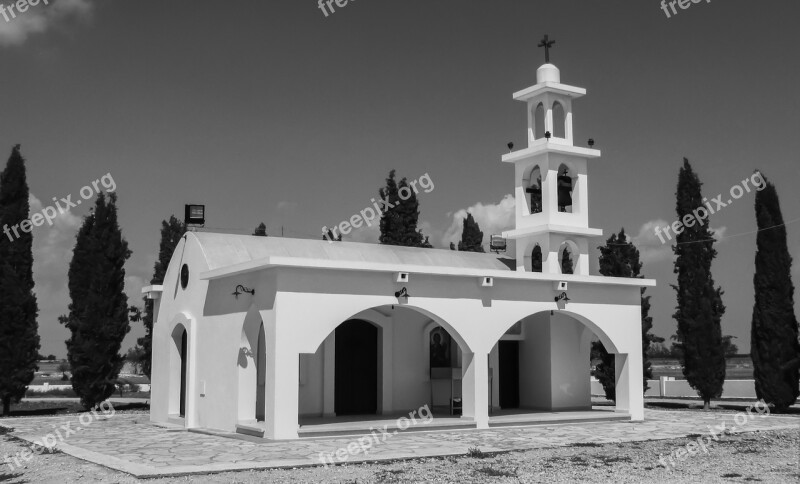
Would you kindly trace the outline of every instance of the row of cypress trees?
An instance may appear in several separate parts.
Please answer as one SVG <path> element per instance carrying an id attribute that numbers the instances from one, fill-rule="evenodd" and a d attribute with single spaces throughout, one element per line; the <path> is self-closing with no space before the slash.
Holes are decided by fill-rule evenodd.
<path id="1" fill-rule="evenodd" d="M 125 273 L 124 266 L 131 253 L 121 231 L 117 217 L 117 197 L 115 193 L 107 195 L 100 193 L 78 231 L 68 274 L 70 302 L 68 314 L 60 316 L 58 321 L 70 330 L 70 338 L 66 341 L 72 386 L 85 408 L 93 408 L 113 394 L 116 388 L 118 376 L 124 362 L 120 349 L 123 339 L 130 330 L 128 299 L 124 291 Z M 40 344 L 37 319 L 38 310 L 32 273 L 32 233 L 21 228 L 0 238 L 0 400 L 3 406 L 3 415 L 9 415 L 11 405 L 22 398 L 35 375 Z M 30 207 L 25 162 L 18 144 L 13 149 L 4 171 L 0 175 L 0 227 L 30 227 L 22 224 L 29 219 Z M 163 240 L 159 262 L 168 261 L 172 251 Z M 152 306 L 146 306 L 144 321 L 152 330 Z M 150 330 L 146 338 L 148 371 Z M 157 262 L 155 278 L 164 275 Z"/>
<path id="2" fill-rule="evenodd" d="M 754 279 L 755 301 L 751 327 L 751 353 L 757 397 L 774 406 L 775 412 L 782 412 L 795 403 L 800 393 L 800 341 L 798 337 L 798 324 L 794 311 L 794 287 L 791 280 L 791 258 L 788 251 L 786 232 L 776 188 L 762 175 L 765 185 L 755 196 L 756 221 L 758 229 Z M 722 395 L 726 369 L 725 354 L 731 338 L 722 335 L 721 320 L 725 312 L 722 289 L 715 284 L 711 271 L 711 264 L 716 255 L 714 234 L 706 220 L 704 224 L 686 225 L 673 246 L 678 283 L 672 286 L 677 292 L 677 307 L 673 316 L 677 323 L 674 346 L 680 358 L 683 375 L 703 400 L 705 409 L 710 408 L 710 401 Z M 642 277 L 638 251 L 622 231 L 618 236 L 612 236 L 600 250 L 600 271 L 603 275 L 621 277 Z M 676 206 L 678 221 L 705 205 L 701 190 L 702 184 L 688 160 L 684 159 L 679 175 Z M 608 398 L 614 399 L 614 356 L 607 353 L 600 342 L 593 344 L 593 356 L 601 360 L 594 374 L 602 384 Z M 648 347 L 664 340 L 651 334 L 652 320 L 648 315 L 650 304 L 642 291 L 642 349 L 644 357 L 644 391 L 652 372 L 647 356 Z"/>

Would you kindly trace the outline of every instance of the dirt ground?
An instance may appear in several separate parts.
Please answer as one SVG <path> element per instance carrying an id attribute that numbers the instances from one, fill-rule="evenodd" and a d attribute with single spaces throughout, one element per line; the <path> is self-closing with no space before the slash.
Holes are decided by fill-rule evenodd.
<path id="1" fill-rule="evenodd" d="M 800 482 L 800 429 L 788 431 L 746 433 L 727 436 L 708 448 L 708 453 L 699 452 L 680 461 L 673 457 L 676 467 L 667 469 L 659 464 L 659 456 L 667 456 L 687 446 L 693 439 L 683 439 L 601 445 L 595 444 L 481 456 L 477 448 L 470 457 L 430 458 L 379 464 L 346 465 L 326 468 L 318 467 L 282 470 L 231 472 L 217 474 L 141 481 L 128 475 L 77 459 L 65 454 L 41 455 L 18 470 L 12 471 L 5 465 L 0 470 L 0 483 L 61 483 L 84 482 L 121 483 L 146 482 L 155 484 L 196 482 L 233 483 L 370 483 L 377 482 L 396 483 L 419 482 L 444 483 L 497 483 L 648 482 L 756 482 L 777 483 Z M 0 458 L 20 452 L 25 447 L 8 434 L 0 437 Z"/>

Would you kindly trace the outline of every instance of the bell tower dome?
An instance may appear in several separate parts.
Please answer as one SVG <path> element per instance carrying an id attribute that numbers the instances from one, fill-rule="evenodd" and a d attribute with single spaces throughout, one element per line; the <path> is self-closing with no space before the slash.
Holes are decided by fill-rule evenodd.
<path id="1" fill-rule="evenodd" d="M 539 46 L 545 48 L 546 63 L 537 70 L 537 84 L 513 94 L 513 99 L 526 103 L 528 118 L 528 147 L 502 156 L 502 162 L 514 164 L 515 170 L 515 193 L 516 205 L 515 228 L 502 234 L 505 238 L 516 240 L 516 262 L 518 271 L 539 271 L 550 274 L 571 273 L 589 276 L 589 238 L 602 236 L 602 230 L 590 228 L 588 214 L 588 160 L 600 158 L 600 151 L 573 145 L 573 101 L 585 95 L 586 89 L 562 84 L 560 70 L 549 61 L 549 49 L 555 43 L 546 36 Z M 564 256 L 565 251 L 569 251 L 569 257 Z"/>

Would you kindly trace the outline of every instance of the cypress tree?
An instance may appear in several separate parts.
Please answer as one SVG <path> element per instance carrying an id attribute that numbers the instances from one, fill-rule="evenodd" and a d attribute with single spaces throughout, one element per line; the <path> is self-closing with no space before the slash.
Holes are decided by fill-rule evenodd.
<path id="1" fill-rule="evenodd" d="M 37 319 L 38 309 L 36 297 L 33 292 L 34 283 L 32 273 L 33 262 L 29 215 L 29 192 L 24 161 L 18 144 L 13 149 L 4 171 L 0 175 L 0 225 L 5 233 L 0 235 L 0 399 L 3 409 L 3 415 L 9 415 L 11 402 L 18 402 L 24 395 L 38 368 L 37 361 L 40 344 Z M 12 227 L 17 228 L 18 238 L 14 235 Z"/>
<path id="2" fill-rule="evenodd" d="M 599 247 L 600 253 L 600 272 L 603 276 L 612 277 L 643 278 L 639 251 L 626 234 L 623 227 L 618 234 L 614 234 L 606 241 L 606 245 Z M 650 296 L 644 296 L 645 288 L 641 288 L 641 317 L 643 368 L 643 392 L 649 388 L 647 380 L 652 379 L 652 370 L 648 355 L 649 348 L 655 343 L 662 343 L 664 339 L 651 333 L 653 324 L 652 319 L 649 315 L 650 306 Z M 610 400 L 615 400 L 615 355 L 608 353 L 600 341 L 594 341 L 592 345 L 593 357 L 602 361 L 595 368 L 595 375 L 603 386 L 606 396 Z"/>
<path id="3" fill-rule="evenodd" d="M 794 288 L 791 278 L 792 259 L 787 248 L 787 237 L 776 187 L 765 179 L 766 187 L 756 193 L 755 207 L 758 230 L 754 280 L 755 296 L 751 330 L 751 354 L 754 366 L 755 389 L 758 398 L 774 405 L 777 412 L 783 412 L 797 401 L 800 390 L 800 366 L 797 362 L 800 355 L 800 344 L 798 340 L 798 323 L 794 310 Z"/>
<path id="4" fill-rule="evenodd" d="M 478 252 L 482 253 L 485 252 L 482 244 L 483 238 L 483 233 L 480 229 L 478 224 L 474 219 L 471 213 L 468 213 L 463 222 L 462 235 L 461 240 L 458 245 L 458 250 L 461 251 Z"/>
<path id="5" fill-rule="evenodd" d="M 703 400 L 705 409 L 710 409 L 710 399 L 721 397 L 726 371 L 721 326 L 721 319 L 725 309 L 722 300 L 722 289 L 715 286 L 711 271 L 711 264 L 717 253 L 713 247 L 714 239 L 706 217 L 691 226 L 685 225 L 683 230 L 676 237 L 676 245 L 672 247 L 676 256 L 674 272 L 678 275 L 678 284 L 673 286 L 677 293 L 677 310 L 673 316 L 677 322 L 677 341 L 682 354 L 681 360 L 683 373 L 689 383 Z M 686 217 L 694 218 L 700 209 L 706 209 L 701 192 L 702 183 L 692 169 L 688 159 L 684 159 L 684 164 L 680 171 L 677 192 L 677 220 L 682 220 Z"/>
<path id="6" fill-rule="evenodd" d="M 82 226 L 79 230 L 69 270 L 69 289 L 71 300 L 68 316 L 61 316 L 60 321 L 71 331 L 71 337 L 67 341 L 68 357 L 72 371 L 72 386 L 85 408 L 90 409 L 101 403 L 114 393 L 118 376 L 124 362 L 123 356 L 119 354 L 122 341 L 130 329 L 128 314 L 127 296 L 124 292 L 124 265 L 131 253 L 119 227 L 117 218 L 116 193 L 110 193 L 108 201 L 102 192 L 98 196 L 93 212 L 85 218 Z"/>
<path id="7" fill-rule="evenodd" d="M 404 177 L 398 184 L 395 179 L 395 170 L 391 170 L 386 181 L 386 186 L 379 190 L 379 195 L 383 202 L 380 224 L 380 244 L 428 248 L 433 247 L 418 228 L 419 204 L 415 192 Z"/>
<path id="8" fill-rule="evenodd" d="M 158 259 L 155 264 L 150 284 L 159 285 L 163 283 L 168 266 L 176 247 L 186 231 L 186 225 L 172 214 L 168 220 L 162 221 L 161 234 Z M 152 336 L 154 312 L 154 300 L 144 298 L 144 312 L 141 319 L 146 331 L 145 336 L 137 339 L 137 343 L 141 348 L 142 357 L 141 370 L 149 379 L 151 375 L 152 353 Z"/>

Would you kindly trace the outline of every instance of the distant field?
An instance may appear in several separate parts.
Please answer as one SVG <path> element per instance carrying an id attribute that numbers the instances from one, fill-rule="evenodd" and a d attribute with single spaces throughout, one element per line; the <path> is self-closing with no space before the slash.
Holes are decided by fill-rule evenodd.
<path id="1" fill-rule="evenodd" d="M 749 356 L 738 356 L 730 358 L 726 361 L 726 379 L 731 380 L 748 380 L 753 378 L 753 372 L 752 361 Z M 677 379 L 684 379 L 680 365 L 677 359 L 663 359 L 659 358 L 651 360 L 654 380 L 662 376 L 674 377 Z"/>
<path id="2" fill-rule="evenodd" d="M 58 366 L 62 363 L 58 361 L 53 362 L 38 362 L 39 370 L 36 374 L 34 379 L 30 384 L 39 385 L 46 383 L 53 385 L 69 384 L 69 380 L 62 382 L 62 373 L 58 370 Z M 149 384 L 150 382 L 146 376 L 140 375 L 133 375 L 121 374 L 119 379 L 135 384 Z M 67 375 L 69 378 L 69 371 Z"/>

